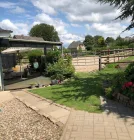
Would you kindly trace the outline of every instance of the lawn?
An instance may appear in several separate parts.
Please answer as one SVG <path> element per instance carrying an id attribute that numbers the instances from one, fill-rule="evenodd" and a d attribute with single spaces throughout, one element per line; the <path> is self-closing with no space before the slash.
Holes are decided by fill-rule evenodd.
<path id="1" fill-rule="evenodd" d="M 69 107 L 71 107 L 78 110 L 84 110 L 90 112 L 102 112 L 101 108 L 100 107 L 100 95 L 103 95 L 104 93 L 103 86 L 102 85 L 103 80 L 105 80 L 111 77 L 116 73 L 119 71 L 113 68 L 106 68 L 100 72 L 97 72 L 93 74 L 89 73 L 77 73 L 75 76 L 75 78 L 73 78 L 66 82 L 61 85 L 57 85 L 44 88 L 31 90 L 32 93 L 37 94 L 41 96 L 51 100 L 57 103 L 65 105 Z"/>
<path id="2" fill-rule="evenodd" d="M 69 107 L 71 107 L 78 110 L 84 110 L 90 112 L 102 112 L 101 108 L 100 107 L 100 96 L 103 95 L 104 95 L 103 85 L 103 81 L 106 80 L 110 80 L 116 74 L 120 71 L 121 71 L 121 69 L 117 69 L 114 67 L 118 64 L 108 64 L 103 70 L 99 72 L 99 71 L 93 74 L 94 73 L 77 73 L 75 76 L 75 78 L 73 78 L 61 85 L 50 86 L 50 87 L 32 90 L 31 91 L 32 93 L 37 94 L 41 96 L 51 100 L 57 103 L 65 105 Z M 126 60 L 133 60 L 134 57 L 128 57 L 130 58 L 126 58 Z"/>

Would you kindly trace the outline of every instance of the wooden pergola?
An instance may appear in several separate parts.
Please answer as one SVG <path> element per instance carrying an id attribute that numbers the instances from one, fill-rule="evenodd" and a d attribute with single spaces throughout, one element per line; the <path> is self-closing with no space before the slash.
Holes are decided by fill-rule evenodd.
<path id="1" fill-rule="evenodd" d="M 60 42 L 45 41 L 29 40 L 20 39 L 6 38 L 0 38 L 0 48 L 3 47 L 7 47 L 5 48 L 12 47 L 24 47 L 39 48 L 44 48 L 44 53 L 46 56 L 47 52 L 48 47 L 49 48 L 53 48 L 53 46 L 60 46 L 60 48 L 62 56 L 63 56 L 63 48 L 62 44 L 64 43 Z M 2 64 L 1 53 L 0 54 L 0 89 L 3 90 L 4 90 L 3 74 L 2 68 Z"/>

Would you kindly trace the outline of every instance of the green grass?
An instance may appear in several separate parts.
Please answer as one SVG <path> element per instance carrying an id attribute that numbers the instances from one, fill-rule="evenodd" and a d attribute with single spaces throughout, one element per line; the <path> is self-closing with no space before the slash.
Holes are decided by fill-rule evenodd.
<path id="1" fill-rule="evenodd" d="M 84 110 L 90 112 L 102 112 L 101 108 L 100 107 L 100 95 L 102 95 L 104 94 L 103 85 L 103 81 L 112 79 L 114 75 L 123 70 L 119 69 L 117 69 L 114 67 L 118 64 L 108 64 L 102 71 L 94 73 L 95 74 L 87 73 L 77 73 L 75 77 L 76 78 L 73 78 L 61 85 L 57 85 L 45 88 L 39 89 L 31 90 L 32 93 L 37 94 L 41 96 L 51 100 L 57 103 L 65 105 L 69 107 L 71 107 L 78 110 Z M 134 59 L 134 57 L 130 57 L 125 59 L 130 60 Z"/>
<path id="2" fill-rule="evenodd" d="M 31 91 L 32 93 L 37 94 L 41 96 L 51 100 L 57 103 L 71 107 L 77 110 L 84 110 L 90 112 L 102 112 L 102 111 L 100 107 L 100 95 L 103 95 L 104 93 L 102 82 L 107 79 L 112 78 L 114 74 L 118 72 L 119 71 L 115 69 L 115 71 L 109 69 L 112 69 L 110 68 L 106 68 L 100 72 L 96 72 L 95 74 L 83 73 L 77 73 L 75 77 L 76 78 L 73 78 L 61 85 L 50 86 L 50 87 L 32 90 Z"/>
<path id="3" fill-rule="evenodd" d="M 129 57 L 122 60 L 123 61 L 134 61 L 134 56 L 129 56 Z"/>

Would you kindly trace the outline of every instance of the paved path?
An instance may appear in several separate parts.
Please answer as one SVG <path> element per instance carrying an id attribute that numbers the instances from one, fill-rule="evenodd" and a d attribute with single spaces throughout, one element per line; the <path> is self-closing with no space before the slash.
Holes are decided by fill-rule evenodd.
<path id="1" fill-rule="evenodd" d="M 6 102 L 11 100 L 15 97 L 9 92 L 11 91 L 0 91 L 0 104 L 4 102 Z"/>
<path id="2" fill-rule="evenodd" d="M 129 109 L 118 103 L 112 101 L 108 101 L 107 104 L 104 105 L 105 112 L 104 112 L 100 114 L 84 112 L 85 111 L 72 111 L 69 118 L 63 133 L 61 140 L 134 140 L 134 110 Z"/>
<path id="3" fill-rule="evenodd" d="M 30 93 L 23 91 L 15 91 L 11 93 L 15 96 L 15 97 L 34 110 L 35 110 L 40 114 L 48 118 L 55 123 L 56 123 L 62 126 L 65 124 L 66 124 L 68 118 L 70 113 L 69 109 L 67 109 L 61 106 L 56 104 L 51 101 L 51 102 L 45 99 Z"/>

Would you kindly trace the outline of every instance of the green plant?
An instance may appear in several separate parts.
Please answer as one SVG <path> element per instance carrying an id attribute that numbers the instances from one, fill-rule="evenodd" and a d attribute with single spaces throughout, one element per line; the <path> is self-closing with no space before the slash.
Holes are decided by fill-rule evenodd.
<path id="1" fill-rule="evenodd" d="M 109 88 L 105 88 L 105 94 L 107 98 L 112 99 L 112 91 L 113 91 L 111 87 L 107 87 Z"/>
<path id="2" fill-rule="evenodd" d="M 122 72 L 118 72 L 117 75 L 116 73 L 112 80 L 112 87 L 114 91 L 121 92 L 122 86 L 124 82 L 125 84 L 126 80 L 124 72 L 120 71 Z"/>
<path id="3" fill-rule="evenodd" d="M 134 83 L 130 81 L 131 82 L 127 82 L 123 84 L 122 89 L 122 94 L 123 94 L 128 97 L 132 100 L 134 100 Z"/>
<path id="4" fill-rule="evenodd" d="M 51 80 L 56 80 L 54 79 L 62 81 L 64 80 L 64 76 L 61 74 L 56 74 L 51 76 Z"/>
<path id="5" fill-rule="evenodd" d="M 43 55 L 43 54 L 42 50 L 33 50 L 29 51 L 27 55 L 28 55 L 28 56 L 29 61 L 32 65 L 33 63 L 36 58 L 39 63 L 41 60 L 41 55 Z"/>
<path id="6" fill-rule="evenodd" d="M 125 71 L 125 75 L 126 79 L 128 79 L 130 81 L 134 82 L 134 63 L 130 63 L 132 64 L 129 64 Z"/>
<path id="7" fill-rule="evenodd" d="M 130 43 L 128 47 L 130 48 L 134 48 L 134 43 Z"/>
<path id="8" fill-rule="evenodd" d="M 59 74 L 66 76 L 64 77 L 66 78 L 70 77 L 74 74 L 75 70 L 72 64 L 73 63 L 69 63 L 71 62 L 67 59 L 68 60 L 64 60 L 63 58 L 61 58 L 58 60 L 59 61 L 53 64 L 49 64 L 47 68 L 47 72 L 51 75 L 50 76 L 52 75 Z"/>
<path id="9" fill-rule="evenodd" d="M 58 50 L 52 51 L 54 50 L 50 50 L 50 52 L 49 50 L 46 56 L 46 61 L 48 65 L 49 63 L 52 64 L 58 61 L 61 57 L 61 52 Z"/>

